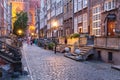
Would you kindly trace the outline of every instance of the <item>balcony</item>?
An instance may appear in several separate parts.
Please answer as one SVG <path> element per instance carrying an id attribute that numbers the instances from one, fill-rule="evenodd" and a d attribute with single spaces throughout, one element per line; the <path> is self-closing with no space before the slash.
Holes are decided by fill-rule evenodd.
<path id="1" fill-rule="evenodd" d="M 116 50 L 120 50 L 120 37 L 96 37 L 94 41 L 94 47 L 99 48 L 107 49 Z"/>

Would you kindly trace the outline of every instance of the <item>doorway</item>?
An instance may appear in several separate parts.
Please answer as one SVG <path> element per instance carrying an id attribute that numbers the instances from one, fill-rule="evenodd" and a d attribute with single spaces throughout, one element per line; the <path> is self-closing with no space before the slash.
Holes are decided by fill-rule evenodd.
<path id="1" fill-rule="evenodd" d="M 116 22 L 116 15 L 114 14 L 108 14 L 106 18 L 107 18 L 107 36 L 114 36 L 115 34 Z"/>
<path id="2" fill-rule="evenodd" d="M 108 21 L 108 23 L 107 30 L 108 28 L 107 32 L 108 30 L 107 35 L 110 36 L 114 36 L 115 34 L 114 30 L 115 28 L 115 21 Z"/>
<path id="3" fill-rule="evenodd" d="M 98 51 L 98 60 L 102 60 L 101 57 L 101 51 Z"/>
<path id="4" fill-rule="evenodd" d="M 108 52 L 108 61 L 112 61 L 113 59 L 113 53 L 112 52 Z"/>

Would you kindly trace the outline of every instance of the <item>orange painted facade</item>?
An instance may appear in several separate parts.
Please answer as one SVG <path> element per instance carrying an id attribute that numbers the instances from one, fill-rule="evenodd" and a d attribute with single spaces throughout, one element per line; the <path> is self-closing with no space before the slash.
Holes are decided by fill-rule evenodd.
<path id="1" fill-rule="evenodd" d="M 30 21 L 29 24 L 29 32 L 32 33 L 35 31 L 35 12 L 34 8 L 30 8 L 29 13 L 29 17 Z"/>

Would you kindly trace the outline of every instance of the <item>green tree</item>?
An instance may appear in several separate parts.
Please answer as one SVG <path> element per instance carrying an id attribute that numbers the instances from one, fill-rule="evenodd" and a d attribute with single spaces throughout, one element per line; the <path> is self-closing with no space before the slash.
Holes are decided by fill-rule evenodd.
<path id="1" fill-rule="evenodd" d="M 13 22 L 14 27 L 13 30 L 13 34 L 17 35 L 18 36 L 19 36 L 18 31 L 18 30 L 22 30 L 23 33 L 20 35 L 23 36 L 25 35 L 25 32 L 27 28 L 28 19 L 28 15 L 27 12 L 25 12 L 21 11 L 20 13 L 16 13 L 16 15 L 15 19 L 16 19 L 14 23 Z"/>

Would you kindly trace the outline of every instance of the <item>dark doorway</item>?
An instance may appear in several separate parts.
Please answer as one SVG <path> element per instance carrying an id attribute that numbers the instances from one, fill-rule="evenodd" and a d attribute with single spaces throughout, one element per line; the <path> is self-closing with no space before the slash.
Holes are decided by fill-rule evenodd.
<path id="1" fill-rule="evenodd" d="M 82 27 L 79 27 L 79 34 L 83 33 L 82 32 Z"/>
<path id="2" fill-rule="evenodd" d="M 101 51 L 98 51 L 98 60 L 102 60 L 101 57 Z"/>
<path id="3" fill-rule="evenodd" d="M 94 58 L 94 54 L 90 54 L 87 58 L 86 60 L 93 60 Z"/>
<path id="4" fill-rule="evenodd" d="M 113 53 L 112 52 L 108 52 L 108 61 L 112 61 L 113 57 Z"/>

